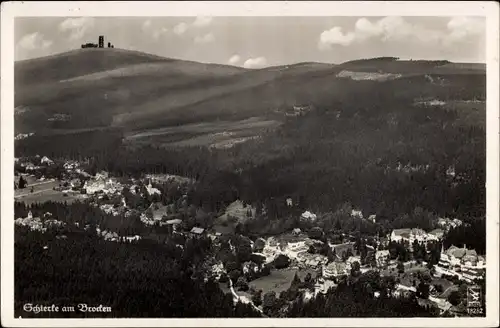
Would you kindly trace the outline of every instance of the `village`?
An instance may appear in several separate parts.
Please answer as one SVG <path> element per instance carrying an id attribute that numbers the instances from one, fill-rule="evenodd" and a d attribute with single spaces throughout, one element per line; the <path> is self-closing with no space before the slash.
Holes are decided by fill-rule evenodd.
<path id="1" fill-rule="evenodd" d="M 275 236 L 263 236 L 253 240 L 245 236 L 234 237 L 234 230 L 227 229 L 227 221 L 237 221 L 255 217 L 255 208 L 238 200 L 227 206 L 226 211 L 219 216 L 211 226 L 187 225 L 178 213 L 176 204 L 162 204 L 159 199 L 162 193 L 160 186 L 175 184 L 181 193 L 184 186 L 194 183 L 191 179 L 172 175 L 146 175 L 140 179 L 111 177 L 107 172 L 97 172 L 93 175 L 86 171 L 84 163 L 69 161 L 57 163 L 46 156 L 27 159 L 16 159 L 15 200 L 33 204 L 51 200 L 64 202 L 83 201 L 100 208 L 104 213 L 116 216 L 138 215 L 144 227 L 161 227 L 169 234 L 176 234 L 194 238 L 207 236 L 221 249 L 228 245 L 229 251 L 238 258 L 242 242 L 250 251 L 236 268 L 216 257 L 212 259 L 210 276 L 214 277 L 236 299 L 251 304 L 261 312 L 258 302 L 254 305 L 253 296 L 257 291 L 278 293 L 287 291 L 292 281 L 296 275 L 309 283 L 302 291 L 305 301 L 327 292 L 352 275 L 374 272 L 383 277 L 393 277 L 395 282 L 393 297 L 419 294 L 419 303 L 439 309 L 441 314 L 464 315 L 463 289 L 485 279 L 486 260 L 473 249 L 468 249 L 466 245 L 454 245 L 444 248 L 442 240 L 447 231 L 465 224 L 458 219 L 438 218 L 436 224 L 439 228 L 427 232 L 419 228 L 394 229 L 385 237 L 378 236 L 372 241 L 349 234 L 342 234 L 342 243 L 334 243 L 326 238 L 321 230 L 313 228 L 306 232 L 297 227 L 286 233 Z M 43 232 L 50 227 L 67 225 L 49 212 L 35 218 L 30 210 L 26 217 L 16 218 L 15 224 Z M 105 240 L 112 242 L 136 242 L 149 237 L 141 234 L 123 235 L 102 227 L 96 227 L 96 233 Z M 151 204 L 138 212 L 137 206 L 128 205 L 125 194 L 152 199 Z M 372 214 L 365 218 L 360 210 L 352 209 L 351 217 L 376 222 L 377 216 Z M 301 213 L 300 220 L 314 223 L 319 217 L 310 211 Z M 51 169 L 57 166 L 62 167 L 57 178 Z M 74 221 L 75 226 L 82 225 L 86 231 L 90 226 Z M 433 258 L 432 252 L 438 254 L 431 263 L 423 259 Z M 286 199 L 286 206 L 292 206 L 292 199 Z M 181 205 L 186 197 L 185 193 L 180 197 Z M 192 216 L 200 217 L 199 211 L 194 211 Z M 379 297 L 380 291 L 374 291 L 374 297 Z M 233 245 L 235 240 L 240 240 L 237 247 Z M 411 254 L 403 257 L 400 252 Z M 57 238 L 68 238 L 63 234 Z"/>

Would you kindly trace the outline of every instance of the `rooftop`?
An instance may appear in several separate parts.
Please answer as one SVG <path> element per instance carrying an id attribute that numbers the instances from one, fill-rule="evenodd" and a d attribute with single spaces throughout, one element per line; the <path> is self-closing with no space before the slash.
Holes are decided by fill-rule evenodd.
<path id="1" fill-rule="evenodd" d="M 203 233 L 204 231 L 204 229 L 202 228 L 197 227 L 193 227 L 190 232 L 192 233 L 199 234 Z"/>

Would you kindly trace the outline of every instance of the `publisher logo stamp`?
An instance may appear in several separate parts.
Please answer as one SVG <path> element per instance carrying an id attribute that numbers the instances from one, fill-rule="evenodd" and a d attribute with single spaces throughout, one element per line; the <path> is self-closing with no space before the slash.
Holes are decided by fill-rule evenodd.
<path id="1" fill-rule="evenodd" d="M 467 289 L 467 310 L 470 315 L 482 315 L 483 313 L 483 297 L 481 288 L 478 286 L 469 286 Z"/>

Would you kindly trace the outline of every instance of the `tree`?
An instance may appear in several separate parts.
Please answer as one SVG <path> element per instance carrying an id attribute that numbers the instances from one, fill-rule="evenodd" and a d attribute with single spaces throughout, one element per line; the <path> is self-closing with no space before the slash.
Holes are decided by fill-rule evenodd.
<path id="1" fill-rule="evenodd" d="M 255 242 L 254 241 L 253 250 L 254 252 L 258 252 L 259 253 L 263 251 L 266 243 L 264 239 L 262 238 L 257 238 Z"/>
<path id="2" fill-rule="evenodd" d="M 461 296 L 459 292 L 455 290 L 456 291 L 452 291 L 448 297 L 448 302 L 455 306 L 459 305 L 461 302 Z"/>
<path id="3" fill-rule="evenodd" d="M 27 183 L 23 176 L 21 174 L 21 177 L 19 179 L 19 189 L 23 189 L 26 188 Z"/>
<path id="4" fill-rule="evenodd" d="M 287 255 L 281 254 L 276 257 L 276 258 L 273 262 L 276 269 L 282 269 L 288 267 L 290 264 L 290 260 Z"/>
<path id="5" fill-rule="evenodd" d="M 291 283 L 291 286 L 297 287 L 298 286 L 302 283 L 300 278 L 299 277 L 297 272 L 296 271 L 293 279 Z"/>
<path id="6" fill-rule="evenodd" d="M 250 244 L 243 242 L 239 244 L 236 249 L 237 253 L 238 260 L 241 262 L 245 262 L 250 260 L 252 253 L 252 249 Z"/>
<path id="7" fill-rule="evenodd" d="M 306 283 L 310 283 L 312 280 L 312 276 L 310 272 L 308 272 L 304 279 L 304 280 Z"/>
<path id="8" fill-rule="evenodd" d="M 263 291 L 261 290 L 259 290 L 255 292 L 252 297 L 252 301 L 256 307 L 262 305 L 262 295 Z"/>
<path id="9" fill-rule="evenodd" d="M 429 297 L 429 286 L 428 284 L 424 282 L 420 282 L 417 288 L 417 296 L 421 298 L 426 299 Z"/>
<path id="10" fill-rule="evenodd" d="M 247 291 L 249 288 L 247 279 L 243 276 L 240 276 L 237 281 L 235 286 L 241 291 Z"/>
<path id="11" fill-rule="evenodd" d="M 250 261 L 254 262 L 255 263 L 260 267 L 261 266 L 265 263 L 266 259 L 266 257 L 258 254 L 252 253 L 250 257 Z"/>
<path id="12" fill-rule="evenodd" d="M 313 227 L 313 228 L 309 230 L 308 234 L 309 238 L 314 239 L 318 239 L 318 240 L 322 238 L 323 236 L 323 230 L 319 227 Z"/>
<path id="13" fill-rule="evenodd" d="M 237 270 L 233 270 L 229 272 L 229 276 L 232 281 L 237 281 L 237 280 L 241 275 L 241 271 Z"/>
<path id="14" fill-rule="evenodd" d="M 357 277 L 360 273 L 360 263 L 357 261 L 356 261 L 352 263 L 351 270 L 351 276 L 353 277 Z"/>
<path id="15" fill-rule="evenodd" d="M 273 291 L 271 291 L 264 294 L 263 301 L 263 307 L 266 312 L 274 307 L 274 306 L 276 302 L 276 293 Z"/>
<path id="16" fill-rule="evenodd" d="M 405 270 L 404 265 L 401 261 L 398 261 L 397 267 L 398 271 L 398 273 L 404 273 Z"/>

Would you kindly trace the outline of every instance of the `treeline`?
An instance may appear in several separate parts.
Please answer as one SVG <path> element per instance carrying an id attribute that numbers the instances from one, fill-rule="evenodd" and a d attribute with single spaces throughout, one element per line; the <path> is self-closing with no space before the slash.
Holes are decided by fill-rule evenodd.
<path id="1" fill-rule="evenodd" d="M 299 291 L 301 287 L 309 286 L 312 291 L 313 287 L 306 276 L 303 282 L 296 276 L 288 290 L 280 293 L 279 297 L 272 293 L 265 293 L 263 300 L 263 307 L 266 314 L 275 317 L 332 317 L 434 317 L 438 315 L 434 309 L 426 308 L 419 305 L 415 296 L 407 297 L 393 297 L 396 283 L 393 277 L 382 277 L 375 271 L 362 274 L 358 271 L 351 272 L 350 276 L 340 279 L 338 286 L 329 290 L 325 295 L 320 293 L 313 299 L 306 302 Z"/>
<path id="2" fill-rule="evenodd" d="M 216 212 L 237 198 L 254 205 L 266 205 L 267 215 L 271 219 L 284 217 L 281 207 L 287 197 L 300 201 L 300 208 L 318 212 L 329 212 L 348 202 L 367 214 L 376 214 L 391 220 L 413 212 L 418 207 L 441 215 L 481 217 L 485 215 L 485 128 L 475 125 L 465 127 L 455 124 L 461 113 L 428 107 L 418 108 L 411 106 L 416 97 L 441 93 L 450 97 L 462 97 L 464 88 L 472 93 L 483 92 L 484 77 L 472 77 L 466 76 L 445 87 L 430 84 L 421 76 L 418 81 L 405 79 L 382 83 L 366 81 L 347 81 L 347 85 L 355 88 L 337 100 L 314 104 L 316 110 L 303 117 L 290 120 L 268 137 L 244 143 L 227 150 L 209 150 L 202 147 L 165 149 L 153 146 L 130 147 L 113 142 L 93 153 L 89 167 L 90 173 L 103 169 L 119 176 L 139 176 L 144 173 L 172 173 L 195 178 L 199 183 L 191 196 L 195 205 L 203 203 L 207 211 Z M 66 155 L 73 158 L 85 157 L 85 152 L 67 144 Z M 447 175 L 447 169 L 454 166 L 455 176 Z M 399 165 L 415 168 L 407 171 L 397 169 Z M 45 146 L 39 145 L 37 152 L 43 152 Z M 407 224 L 408 220 L 403 219 L 399 225 Z M 478 85 L 471 83 L 477 78 Z"/>
<path id="3" fill-rule="evenodd" d="M 66 158 L 80 161 L 102 155 L 107 153 L 108 154 L 117 149 L 119 149 L 122 143 L 122 132 L 117 129 L 97 129 L 81 132 L 69 132 L 65 134 L 55 134 L 37 135 L 24 139 L 15 142 L 14 153 L 16 157 L 23 157 L 39 155 L 42 156 L 47 156 L 51 159 Z"/>
<path id="4" fill-rule="evenodd" d="M 486 254 L 486 218 L 470 220 L 468 223 L 451 229 L 444 235 L 443 242 L 444 246 L 446 249 L 453 245 L 459 247 L 466 245 L 468 249 L 472 249 L 476 250 L 478 254 Z"/>
<path id="5" fill-rule="evenodd" d="M 163 245 L 145 242 L 134 244 L 107 242 L 90 234 L 74 235 L 66 239 L 55 239 L 52 233 L 30 232 L 21 227 L 16 227 L 15 250 L 15 315 L 25 318 L 34 315 L 23 311 L 23 304 L 28 303 L 66 305 L 85 303 L 89 306 L 108 306 L 113 310 L 109 313 L 41 313 L 36 317 L 125 317 L 129 318 L 160 317 L 166 318 L 213 317 L 261 317 L 251 306 L 240 303 L 233 305 L 232 294 L 224 294 L 217 283 L 210 279 L 204 281 L 207 270 L 204 263 L 211 250 L 211 243 L 209 239 L 187 239 L 182 249 L 170 240 Z"/>

